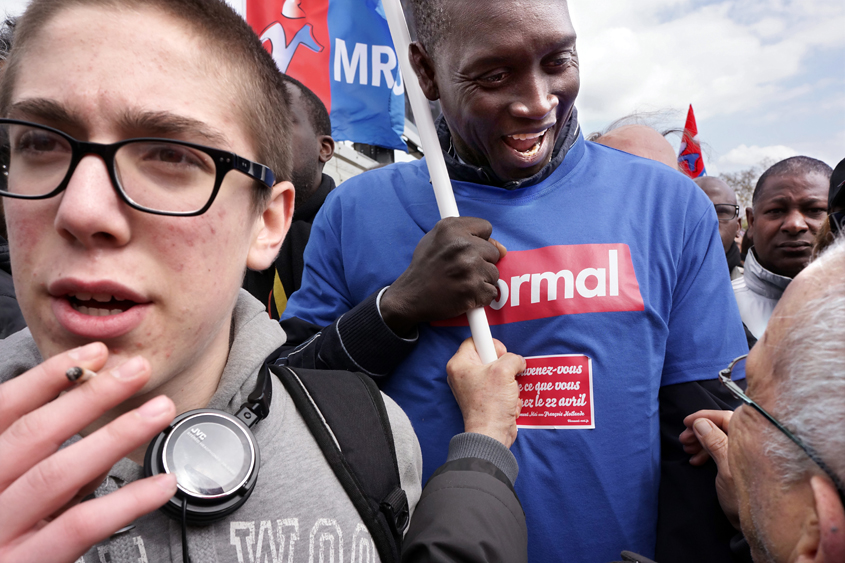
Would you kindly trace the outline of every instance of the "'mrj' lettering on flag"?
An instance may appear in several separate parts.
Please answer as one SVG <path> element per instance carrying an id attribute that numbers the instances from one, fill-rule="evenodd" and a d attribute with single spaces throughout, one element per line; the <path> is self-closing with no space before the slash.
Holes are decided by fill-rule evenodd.
<path id="1" fill-rule="evenodd" d="M 679 169 L 690 177 L 695 178 L 706 175 L 701 148 L 699 143 L 697 127 L 692 106 L 690 104 L 678 158 Z"/>
<path id="2" fill-rule="evenodd" d="M 345 140 L 404 150 L 408 148 L 402 139 L 405 112 L 404 86 L 396 54 L 380 0 L 246 0 L 245 18 L 259 36 L 281 71 L 301 81 L 320 98 L 329 110 L 332 123 L 332 135 L 335 140 Z"/>

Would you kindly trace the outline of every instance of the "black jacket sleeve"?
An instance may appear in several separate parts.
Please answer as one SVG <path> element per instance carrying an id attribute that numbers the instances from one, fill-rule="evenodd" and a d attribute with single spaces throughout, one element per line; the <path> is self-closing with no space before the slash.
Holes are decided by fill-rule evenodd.
<path id="1" fill-rule="evenodd" d="M 478 455 L 484 457 L 458 457 L 454 455 L 456 442 L 468 437 L 472 439 L 487 438 L 488 444 L 493 440 L 480 435 L 465 434 L 454 437 L 450 446 L 449 460 L 434 473 L 427 483 L 414 513 L 403 543 L 402 563 L 527 563 L 527 531 L 524 513 L 512 485 L 518 466 L 509 451 L 499 443 L 499 456 L 486 456 L 477 448 L 464 448 L 464 455 Z M 464 440 L 464 446 L 468 446 L 469 440 Z M 510 462 L 503 456 L 510 456 Z"/>
<path id="2" fill-rule="evenodd" d="M 396 336 L 384 322 L 378 310 L 377 299 L 380 292 L 376 292 L 325 328 L 294 317 L 281 321 L 281 326 L 285 330 L 287 337 L 280 360 L 284 365 L 313 369 L 332 369 L 363 372 L 376 379 L 386 376 L 401 363 L 416 346 L 417 339 L 407 340 Z"/>
<path id="3" fill-rule="evenodd" d="M 741 553 L 736 553 L 731 548 L 731 540 L 736 541 L 739 532 L 730 524 L 719 505 L 715 487 L 717 467 L 711 459 L 704 466 L 695 467 L 689 464 L 690 456 L 683 451 L 678 435 L 685 429 L 683 418 L 701 409 L 734 410 L 739 404 L 717 379 L 664 386 L 659 393 L 661 444 L 661 479 L 660 483 L 656 553 L 655 560 L 662 563 L 681 561 L 692 563 L 712 563 L 751 562 Z M 746 381 L 742 380 L 738 384 L 744 387 Z"/>

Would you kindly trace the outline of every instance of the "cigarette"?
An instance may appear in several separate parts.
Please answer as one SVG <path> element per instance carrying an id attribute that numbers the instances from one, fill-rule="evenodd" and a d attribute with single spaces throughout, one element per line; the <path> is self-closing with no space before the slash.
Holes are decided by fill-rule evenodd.
<path id="1" fill-rule="evenodd" d="M 65 374 L 69 381 L 73 382 L 82 383 L 88 380 L 97 375 L 96 373 L 88 369 L 77 366 L 75 366 L 68 369 Z"/>

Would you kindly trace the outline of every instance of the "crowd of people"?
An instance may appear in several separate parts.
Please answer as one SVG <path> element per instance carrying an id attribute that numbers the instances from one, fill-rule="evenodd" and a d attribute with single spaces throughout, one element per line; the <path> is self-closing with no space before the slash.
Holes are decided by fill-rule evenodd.
<path id="1" fill-rule="evenodd" d="M 777 162 L 760 177 L 746 213 L 748 245 L 736 243 L 743 221 L 734 191 L 717 177 L 687 178 L 665 136 L 643 124 L 623 124 L 585 137 L 578 122 L 579 64 L 575 33 L 564 0 L 519 3 L 491 0 L 480 13 L 469 0 L 412 0 L 409 4 L 417 35 L 408 55 L 425 96 L 441 103 L 437 132 L 462 218 L 440 219 L 425 160 L 371 170 L 337 186 L 322 170 L 334 153 L 329 114 L 317 95 L 278 68 L 248 24 L 222 0 L 32 0 L 23 16 L 7 24 L 7 54 L 0 77 L 0 199 L 4 217 L 0 256 L 0 562 L 272 561 L 429 562 L 845 562 L 845 239 L 845 159 L 835 168 L 805 155 Z M 474 347 L 465 313 L 486 306 L 499 359 L 484 365 Z"/>

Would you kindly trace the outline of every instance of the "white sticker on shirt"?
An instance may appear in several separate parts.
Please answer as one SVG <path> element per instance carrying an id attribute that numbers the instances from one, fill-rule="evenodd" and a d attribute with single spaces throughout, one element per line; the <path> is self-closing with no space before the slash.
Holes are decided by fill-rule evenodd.
<path id="1" fill-rule="evenodd" d="M 544 356 L 526 357 L 526 369 L 517 376 L 522 406 L 517 425 L 519 429 L 595 429 L 593 401 L 592 374 L 591 359 L 584 355 L 550 355 Z"/>

